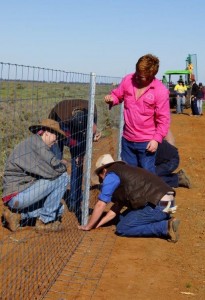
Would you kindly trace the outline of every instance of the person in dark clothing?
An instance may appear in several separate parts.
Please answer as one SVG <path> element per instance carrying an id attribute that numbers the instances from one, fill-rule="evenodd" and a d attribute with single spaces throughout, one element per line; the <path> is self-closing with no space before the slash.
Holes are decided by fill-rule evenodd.
<path id="1" fill-rule="evenodd" d="M 173 172 L 178 168 L 180 161 L 179 153 L 177 148 L 176 147 L 165 140 L 163 140 L 158 146 L 155 163 L 156 169 L 156 174 L 165 182 L 170 186 L 175 188 L 180 187 L 190 188 L 191 186 L 190 182 L 184 170 L 181 169 L 181 170 L 176 173 Z"/>
<path id="2" fill-rule="evenodd" d="M 119 214 L 121 216 L 116 228 L 116 233 L 121 236 L 125 236 L 148 237 L 152 236 L 161 237 L 173 242 L 177 242 L 178 238 L 178 228 L 180 221 L 170 216 L 170 212 L 174 212 L 171 210 L 166 210 L 174 199 L 175 192 L 170 186 L 165 183 L 156 175 L 146 170 L 139 167 L 130 166 L 123 161 L 114 161 L 110 154 L 105 154 L 100 156 L 96 163 L 96 168 L 93 176 L 92 177 L 92 181 L 97 184 L 101 183 L 101 191 L 98 196 L 98 200 L 95 206 L 91 217 L 87 225 L 79 226 L 78 229 L 87 231 L 101 226 L 113 219 Z M 110 202 L 114 203 L 111 208 L 104 217 L 100 220 L 106 206 Z M 162 201 L 169 203 L 169 205 L 165 208 L 160 205 Z M 121 214 L 120 213 L 124 206 L 128 209 Z"/>
<path id="3" fill-rule="evenodd" d="M 199 113 L 197 105 L 197 96 L 199 87 L 198 86 L 195 80 L 192 81 L 191 96 L 191 105 L 192 115 L 199 115 Z"/>
<path id="4" fill-rule="evenodd" d="M 71 173 L 70 192 L 67 200 L 66 201 L 68 205 L 70 211 L 75 212 L 79 220 L 81 217 L 81 209 L 80 209 L 82 198 L 82 191 L 83 169 L 83 164 L 86 148 L 87 118 L 88 120 L 88 100 L 82 99 L 71 99 L 67 100 L 64 100 L 56 104 L 52 109 L 49 114 L 49 118 L 54 120 L 58 122 L 60 126 L 61 130 L 65 132 L 67 139 L 60 141 L 56 144 L 51 149 L 59 159 L 62 159 L 64 146 L 69 147 L 71 155 Z M 101 135 L 100 133 L 97 133 L 97 107 L 95 106 L 94 114 L 93 135 L 93 141 L 98 141 Z"/>
<path id="5" fill-rule="evenodd" d="M 205 95 L 204 90 L 202 83 L 199 83 L 197 95 L 196 94 L 197 102 L 197 106 L 199 115 L 203 115 L 203 100 Z"/>

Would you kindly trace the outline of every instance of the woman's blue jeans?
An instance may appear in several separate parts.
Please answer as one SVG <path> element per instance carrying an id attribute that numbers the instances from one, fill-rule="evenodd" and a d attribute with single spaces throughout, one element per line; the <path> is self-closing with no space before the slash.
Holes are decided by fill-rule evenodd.
<path id="1" fill-rule="evenodd" d="M 177 99 L 176 97 L 177 101 L 177 107 L 176 112 L 179 113 L 183 113 L 184 106 L 185 104 L 185 96 L 183 95 L 177 95 Z"/>
<path id="2" fill-rule="evenodd" d="M 161 207 L 157 206 L 154 208 L 148 205 L 136 210 L 130 210 L 128 209 L 120 215 L 120 220 L 118 224 L 117 223 L 116 233 L 121 236 L 151 237 L 152 236 L 159 237 L 163 237 L 167 236 L 168 230 L 168 221 L 170 218 L 169 214 L 163 212 Z"/>
<path id="3" fill-rule="evenodd" d="M 21 219 L 39 218 L 45 223 L 52 222 L 50 221 L 55 221 L 58 216 L 62 215 L 64 207 L 61 203 L 61 200 L 67 188 L 70 178 L 66 172 L 57 178 L 52 180 L 46 179 L 42 179 L 38 180 L 31 186 L 25 190 L 21 192 L 14 197 L 8 202 L 8 206 L 12 209 L 17 210 L 21 212 Z M 14 205 L 18 200 L 18 206 Z"/>
<path id="4" fill-rule="evenodd" d="M 122 137 L 122 147 L 121 156 L 122 160 L 129 164 L 129 165 L 136 166 L 143 168 L 155 174 L 155 160 L 156 152 L 152 153 L 147 151 L 146 149 L 148 142 L 131 142 Z"/>

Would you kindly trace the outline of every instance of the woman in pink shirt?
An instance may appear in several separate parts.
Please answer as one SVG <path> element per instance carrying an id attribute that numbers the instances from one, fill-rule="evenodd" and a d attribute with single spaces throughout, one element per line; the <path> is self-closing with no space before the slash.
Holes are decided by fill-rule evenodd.
<path id="1" fill-rule="evenodd" d="M 162 84 L 162 82 L 155 78 L 159 68 L 159 58 L 150 54 L 148 54 L 143 56 L 137 61 L 135 73 L 129 74 L 122 79 L 122 81 L 118 87 L 112 91 L 110 95 L 105 96 L 105 102 L 112 106 L 120 104 L 124 101 L 124 126 L 122 140 L 122 145 L 121 158 L 129 164 L 135 166 L 141 167 L 155 174 L 155 157 L 158 144 L 162 142 L 163 138 L 167 135 L 170 124 L 169 90 Z"/>

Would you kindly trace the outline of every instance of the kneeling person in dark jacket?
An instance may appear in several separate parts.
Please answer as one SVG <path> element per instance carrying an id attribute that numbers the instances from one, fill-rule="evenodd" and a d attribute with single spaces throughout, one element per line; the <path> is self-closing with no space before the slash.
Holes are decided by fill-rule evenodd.
<path id="1" fill-rule="evenodd" d="M 185 172 L 183 169 L 179 170 L 177 173 L 173 173 L 178 167 L 180 162 L 180 158 L 179 155 L 178 150 L 176 147 L 165 140 L 163 140 L 162 143 L 159 143 L 158 146 L 155 163 L 156 169 L 156 174 L 165 182 L 170 186 L 174 188 L 182 187 L 189 188 L 191 187 L 190 181 Z"/>
<path id="2" fill-rule="evenodd" d="M 124 161 L 114 161 L 110 154 L 105 154 L 98 159 L 96 165 L 95 176 L 91 179 L 96 184 L 100 182 L 102 184 L 101 191 L 98 197 L 98 201 L 95 206 L 93 213 L 87 225 L 78 227 L 82 230 L 90 230 L 93 228 L 98 228 L 116 217 L 116 215 L 120 214 L 120 219 L 117 225 L 116 234 L 123 236 L 128 236 L 149 237 L 147 236 L 165 237 L 172 242 L 176 242 L 178 239 L 178 230 L 179 220 L 170 217 L 170 213 L 174 212 L 177 207 L 169 207 L 174 200 L 175 191 L 157 176 L 141 168 L 127 165 Z M 114 204 L 105 216 L 100 220 L 106 206 L 111 200 Z M 119 213 L 125 205 L 127 209 L 123 214 Z M 165 202 L 170 204 L 165 208 L 160 205 Z"/>

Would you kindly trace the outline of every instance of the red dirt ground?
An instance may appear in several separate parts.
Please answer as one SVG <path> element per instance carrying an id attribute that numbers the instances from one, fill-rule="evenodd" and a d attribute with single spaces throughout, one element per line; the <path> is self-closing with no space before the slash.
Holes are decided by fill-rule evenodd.
<path id="1" fill-rule="evenodd" d="M 172 121 L 171 128 L 175 138 L 175 143 L 179 150 L 181 160 L 179 169 L 183 168 L 189 176 L 192 184 L 192 189 L 179 188 L 175 189 L 177 193 L 176 200 L 178 207 L 176 216 L 181 219 L 180 230 L 180 239 L 178 243 L 172 244 L 166 241 L 155 238 L 133 238 L 117 237 L 115 245 L 93 298 L 97 300 L 102 299 L 138 299 L 142 300 L 187 299 L 205 299 L 205 209 L 204 205 L 205 197 L 205 182 L 204 178 L 205 170 L 205 116 L 197 117 L 189 116 L 190 111 L 188 108 L 183 116 L 172 113 Z M 105 153 L 107 144 L 107 139 L 102 139 L 97 146 Z M 109 145 L 114 145 L 112 138 Z"/>
<path id="2" fill-rule="evenodd" d="M 100 252 L 99 262 L 95 266 L 96 278 L 98 271 L 103 271 L 102 277 L 100 273 L 98 284 L 93 288 L 94 291 L 92 299 L 97 300 L 126 299 L 153 300 L 176 299 L 174 300 L 195 299 L 200 300 L 205 299 L 205 234 L 204 219 L 205 183 L 204 177 L 205 169 L 205 140 L 204 136 L 205 128 L 205 116 L 199 117 L 189 117 L 190 110 L 189 109 L 182 115 L 172 114 L 172 121 L 171 128 L 174 135 L 181 159 L 180 168 L 184 168 L 190 178 L 192 185 L 191 189 L 180 188 L 176 189 L 177 194 L 176 199 L 178 209 L 176 216 L 181 219 L 180 230 L 180 238 L 179 242 L 175 244 L 169 243 L 165 240 L 154 238 L 133 238 L 117 237 L 114 233 L 115 227 L 114 225 L 85 233 L 85 240 L 91 243 L 95 246 L 100 244 L 100 240 L 106 239 L 108 243 L 104 243 L 101 249 L 95 247 L 96 251 Z M 112 135 L 102 138 L 98 143 L 94 143 L 93 168 L 97 158 L 102 154 L 107 153 L 114 155 L 117 145 L 117 131 L 114 130 Z M 60 300 L 74 299 L 78 299 L 82 300 L 91 298 L 86 297 L 83 288 L 75 297 L 68 294 L 61 295 L 56 293 L 59 284 L 63 292 L 67 288 L 69 293 L 71 285 L 63 279 L 58 284 L 58 280 L 54 283 L 53 293 L 48 292 L 45 299 L 56 299 Z M 67 225 L 67 232 L 75 231 L 74 233 L 77 237 L 77 224 L 74 220 L 72 225 Z M 58 239 L 50 251 L 51 246 L 47 245 L 50 252 L 54 250 L 59 240 L 66 237 L 62 234 L 58 234 Z M 91 202 L 94 203 L 97 198 L 97 190 L 91 191 Z M 66 248 L 70 241 L 67 241 L 61 250 L 64 255 L 61 260 L 66 259 Z M 37 237 L 37 241 L 46 246 L 46 237 Z M 2 238 L 8 232 L 5 228 L 0 231 Z M 99 265 L 107 255 L 108 259 L 107 264 Z M 20 238 L 23 232 L 21 232 L 14 236 Z M 90 254 L 96 255 L 90 247 Z M 40 250 L 38 257 L 36 253 L 36 262 L 40 257 Z M 68 262 L 67 272 L 71 271 Z M 109 244 L 109 236 L 112 240 Z M 54 240 L 55 234 L 51 236 Z M 37 236 L 33 232 L 32 236 Z M 64 274 L 64 277 L 68 276 L 68 274 Z M 32 281 L 33 276 L 30 272 Z M 82 260 L 84 255 L 82 251 Z M 109 234 L 108 238 L 104 237 Z"/>

